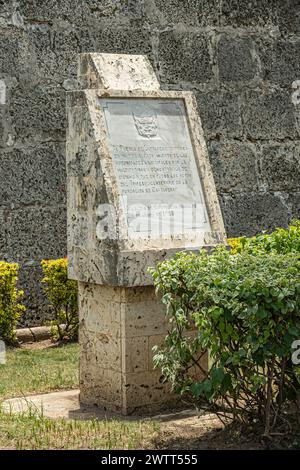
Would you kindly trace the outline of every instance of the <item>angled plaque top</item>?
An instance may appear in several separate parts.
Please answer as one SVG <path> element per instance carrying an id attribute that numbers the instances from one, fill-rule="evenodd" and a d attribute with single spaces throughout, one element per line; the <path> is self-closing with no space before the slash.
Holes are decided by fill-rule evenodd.
<path id="1" fill-rule="evenodd" d="M 139 89 L 148 91 L 160 89 L 160 85 L 147 56 L 139 55 L 115 54 L 105 54 L 90 53 L 79 55 L 78 77 L 81 89 L 90 88 L 96 88 L 106 90 L 135 90 Z"/>

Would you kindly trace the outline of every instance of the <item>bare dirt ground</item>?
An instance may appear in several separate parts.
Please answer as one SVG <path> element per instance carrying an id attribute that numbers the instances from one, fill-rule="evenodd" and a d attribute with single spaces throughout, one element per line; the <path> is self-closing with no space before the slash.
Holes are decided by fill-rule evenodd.
<path id="1" fill-rule="evenodd" d="M 263 428 L 254 427 L 242 428 L 236 424 L 227 424 L 225 427 L 218 418 L 212 414 L 205 414 L 202 416 L 190 416 L 179 419 L 175 416 L 167 422 L 162 422 L 159 434 L 153 439 L 153 443 L 156 449 L 181 450 L 181 449 L 192 450 L 251 450 L 284 449 L 300 449 L 300 426 L 295 425 L 293 431 L 288 434 L 275 436 L 268 440 L 262 439 Z"/>
<path id="2" fill-rule="evenodd" d="M 22 349 L 30 349 L 34 350 L 39 349 L 46 349 L 52 347 L 57 347 L 57 343 L 52 342 L 52 340 L 50 339 L 40 341 L 32 342 L 21 343 L 19 347 Z"/>
<path id="3" fill-rule="evenodd" d="M 248 450 L 253 449 L 263 449 L 268 447 L 258 439 L 255 439 L 254 436 L 231 434 L 215 416 L 211 415 L 206 415 L 199 417 L 192 417 L 179 420 L 173 420 L 167 423 L 163 423 L 158 436 L 154 439 L 153 443 L 156 449 L 181 450 L 179 449 L 192 450 L 205 450 L 238 449 Z"/>

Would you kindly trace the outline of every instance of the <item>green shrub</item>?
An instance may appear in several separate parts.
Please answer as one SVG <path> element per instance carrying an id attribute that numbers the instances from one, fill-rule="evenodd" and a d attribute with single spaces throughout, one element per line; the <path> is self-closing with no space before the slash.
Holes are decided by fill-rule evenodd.
<path id="1" fill-rule="evenodd" d="M 163 303 L 167 305 L 172 329 L 166 338 L 166 346 L 155 355 L 154 361 L 177 392 L 191 399 L 197 406 L 210 409 L 221 417 L 228 416 L 241 423 L 259 423 L 264 426 L 264 435 L 269 437 L 274 430 L 289 424 L 286 406 L 291 403 L 299 410 L 300 391 L 296 368 L 291 359 L 293 341 L 300 339 L 300 254 L 296 253 L 281 255 L 272 250 L 268 253 L 261 250 L 251 252 L 243 251 L 234 255 L 223 247 L 219 247 L 210 254 L 203 250 L 197 255 L 189 253 L 179 253 L 173 259 L 160 263 L 155 270 L 151 270 L 156 288 L 162 295 Z M 202 370 L 200 359 L 204 350 L 209 350 L 210 358 L 208 372 Z M 192 372 L 195 367 L 205 376 L 202 380 L 196 379 Z M 196 328 L 197 333 L 194 337 L 185 333 Z"/>
<path id="2" fill-rule="evenodd" d="M 272 252 L 284 254 L 289 253 L 300 253 L 300 221 L 294 220 L 292 224 L 287 229 L 281 228 L 277 228 L 273 233 L 269 234 L 263 233 L 251 238 L 241 237 L 227 239 L 228 243 L 231 247 L 233 254 L 242 252 L 246 250 L 247 252 L 252 253 L 263 252 L 268 253 Z"/>
<path id="3" fill-rule="evenodd" d="M 18 302 L 23 295 L 22 290 L 17 290 L 16 286 L 18 277 L 18 271 L 19 267 L 18 264 L 8 263 L 0 261 L 0 338 L 9 344 L 14 344 L 17 340 L 15 332 L 16 327 L 21 314 L 26 308 Z"/>
<path id="4" fill-rule="evenodd" d="M 42 281 L 45 285 L 44 289 L 51 307 L 56 318 L 51 322 L 52 330 L 52 335 L 55 340 L 76 340 L 78 337 L 78 297 L 77 282 L 73 280 L 68 280 L 67 265 L 67 258 L 51 260 L 43 260 L 41 263 L 44 275 Z"/>

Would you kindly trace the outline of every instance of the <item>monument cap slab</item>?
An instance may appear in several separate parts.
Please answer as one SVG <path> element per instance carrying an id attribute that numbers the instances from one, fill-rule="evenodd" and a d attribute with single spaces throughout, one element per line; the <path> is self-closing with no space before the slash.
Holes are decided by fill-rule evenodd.
<path id="1" fill-rule="evenodd" d="M 87 53 L 80 55 L 78 67 L 78 78 L 81 89 L 92 88 L 102 89 L 107 91 L 112 90 L 136 90 L 140 89 L 147 90 L 159 90 L 160 86 L 153 69 L 147 56 L 140 55 Z"/>

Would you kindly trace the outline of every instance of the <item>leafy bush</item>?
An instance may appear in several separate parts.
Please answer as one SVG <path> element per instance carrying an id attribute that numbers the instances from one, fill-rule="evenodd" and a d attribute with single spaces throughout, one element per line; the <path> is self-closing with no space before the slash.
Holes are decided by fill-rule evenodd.
<path id="1" fill-rule="evenodd" d="M 68 280 L 67 267 L 67 258 L 51 260 L 43 260 L 41 263 L 44 275 L 42 281 L 45 285 L 44 289 L 56 319 L 51 322 L 52 330 L 52 335 L 55 340 L 76 340 L 78 337 L 78 297 L 77 282 L 73 280 Z"/>
<path id="2" fill-rule="evenodd" d="M 18 276 L 18 271 L 19 267 L 18 264 L 8 263 L 0 261 L 0 338 L 9 344 L 14 344 L 17 340 L 15 332 L 15 329 L 21 314 L 26 309 L 19 301 L 23 295 L 22 291 L 17 289 L 16 287 Z"/>
<path id="3" fill-rule="evenodd" d="M 189 253 L 179 253 L 173 259 L 160 263 L 155 270 L 151 270 L 156 288 L 162 295 L 163 303 L 167 305 L 172 329 L 166 339 L 166 346 L 156 354 L 154 360 L 175 390 L 193 401 L 196 405 L 216 412 L 221 418 L 228 417 L 244 424 L 259 423 L 264 426 L 264 435 L 269 437 L 275 429 L 289 424 L 288 415 L 285 414 L 287 405 L 293 403 L 299 414 L 300 390 L 296 367 L 291 363 L 292 341 L 300 339 L 300 254 L 295 253 L 283 255 L 271 250 L 268 254 L 262 250 L 243 251 L 234 255 L 223 247 L 219 247 L 210 254 L 203 250 L 197 255 Z M 205 350 L 209 351 L 210 358 L 208 371 L 204 371 L 199 361 Z M 196 366 L 204 378 L 196 380 L 192 372 Z M 196 329 L 197 335 L 186 335 L 186 331 Z M 283 232 L 277 231 L 277 237 Z"/>
<path id="4" fill-rule="evenodd" d="M 242 252 L 246 250 L 251 253 L 263 252 L 267 253 L 274 252 L 283 254 L 290 253 L 300 253 L 300 221 L 295 220 L 287 229 L 281 228 L 277 228 L 273 233 L 269 234 L 263 233 L 251 238 L 241 237 L 228 239 L 228 243 L 231 247 L 233 254 Z"/>

